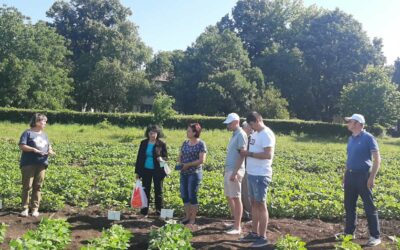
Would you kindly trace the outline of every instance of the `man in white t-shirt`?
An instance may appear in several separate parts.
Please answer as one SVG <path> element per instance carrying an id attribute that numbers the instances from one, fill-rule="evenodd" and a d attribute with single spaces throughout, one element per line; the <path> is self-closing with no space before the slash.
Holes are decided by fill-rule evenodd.
<path id="1" fill-rule="evenodd" d="M 252 232 L 240 239 L 243 241 L 252 241 L 253 243 L 250 247 L 262 247 L 267 245 L 268 243 L 266 235 L 268 220 L 268 212 L 266 202 L 268 187 L 272 178 L 272 162 L 274 154 L 275 142 L 275 135 L 271 129 L 264 125 L 262 116 L 256 112 L 252 112 L 246 117 L 246 122 L 251 126 L 254 131 L 249 140 L 249 150 L 241 150 L 241 155 L 246 157 L 247 164 L 246 167 L 246 171 L 248 179 L 248 190 L 252 208 Z"/>

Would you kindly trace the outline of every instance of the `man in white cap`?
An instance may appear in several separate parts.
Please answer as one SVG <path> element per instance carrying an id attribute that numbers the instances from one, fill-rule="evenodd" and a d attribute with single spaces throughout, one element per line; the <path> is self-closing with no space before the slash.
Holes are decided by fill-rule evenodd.
<path id="1" fill-rule="evenodd" d="M 346 224 L 344 234 L 354 235 L 356 227 L 356 204 L 359 195 L 362 198 L 369 228 L 370 236 L 367 246 L 375 246 L 381 243 L 378 213 L 373 201 L 372 189 L 375 184 L 375 178 L 380 166 L 381 159 L 377 142 L 373 136 L 364 130 L 365 120 L 364 116 L 360 114 L 354 114 L 350 117 L 346 117 L 347 125 L 352 134 L 349 138 L 347 146 L 347 152 L 346 171 L 343 179 L 344 191 L 344 202 L 346 214 Z"/>
<path id="2" fill-rule="evenodd" d="M 240 151 L 247 148 L 247 135 L 240 126 L 240 117 L 235 113 L 230 113 L 223 123 L 226 124 L 228 130 L 233 132 L 227 148 L 227 154 L 225 162 L 224 175 L 224 193 L 227 198 L 232 215 L 234 218 L 234 223 L 232 228 L 225 233 L 229 234 L 241 234 L 241 221 L 243 209 L 241 198 L 241 191 L 242 179 L 245 173 L 244 157 L 240 155 Z"/>

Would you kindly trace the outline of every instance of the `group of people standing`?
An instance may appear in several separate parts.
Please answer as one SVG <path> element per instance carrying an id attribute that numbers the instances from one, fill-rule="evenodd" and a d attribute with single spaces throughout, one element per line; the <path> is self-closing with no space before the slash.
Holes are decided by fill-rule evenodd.
<path id="1" fill-rule="evenodd" d="M 242 233 L 241 222 L 244 208 L 246 217 L 251 218 L 252 230 L 239 240 L 253 242 L 251 247 L 262 247 L 268 244 L 266 232 L 269 218 L 267 206 L 267 198 L 268 188 L 272 180 L 272 165 L 276 140 L 273 131 L 264 124 L 262 116 L 256 112 L 251 112 L 246 118 L 245 122 L 240 127 L 240 117 L 235 113 L 229 114 L 224 122 L 232 135 L 228 144 L 224 170 L 224 193 L 235 221 L 225 233 L 238 236 Z M 346 117 L 347 125 L 352 134 L 349 138 L 347 149 L 346 171 L 343 178 L 344 196 L 344 202 L 346 214 L 346 225 L 343 234 L 353 236 L 356 228 L 356 203 L 359 195 L 362 198 L 371 236 L 367 244 L 373 246 L 381 244 L 377 209 L 374 205 L 372 190 L 375 184 L 375 178 L 379 169 L 381 160 L 377 143 L 374 137 L 364 129 L 365 123 L 364 117 L 359 114 L 355 114 L 350 117 Z M 39 216 L 40 192 L 48 165 L 48 156 L 56 154 L 52 148 L 47 135 L 44 131 L 48 118 L 42 114 L 34 114 L 30 123 L 30 128 L 24 131 L 19 140 L 19 146 L 22 152 L 20 162 L 22 177 L 22 209 L 21 216 L 29 216 L 29 207 L 33 216 Z M 199 207 L 198 200 L 198 193 L 203 173 L 203 166 L 206 159 L 207 147 L 204 141 L 200 139 L 202 129 L 199 123 L 193 123 L 188 126 L 186 131 L 187 139 L 181 144 L 176 169 L 180 171 L 180 192 L 184 207 L 184 217 L 180 222 L 184 224 L 194 224 Z M 163 168 L 168 158 L 166 143 L 161 140 L 163 134 L 161 128 L 156 125 L 149 125 L 145 132 L 146 139 L 141 141 L 137 155 L 135 171 L 137 179 L 141 179 L 149 204 L 151 200 L 151 187 L 153 182 L 156 215 L 160 215 L 163 204 L 163 181 L 166 176 L 166 172 Z M 140 211 L 143 216 L 148 216 L 149 208 L 145 207 Z M 30 200 L 29 191 L 33 192 Z"/>

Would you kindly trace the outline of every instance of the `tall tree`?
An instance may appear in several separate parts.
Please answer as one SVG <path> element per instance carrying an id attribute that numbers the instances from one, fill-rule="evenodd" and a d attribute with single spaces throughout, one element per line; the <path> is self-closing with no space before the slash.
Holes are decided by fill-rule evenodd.
<path id="1" fill-rule="evenodd" d="M 400 86 L 400 59 L 399 57 L 395 60 L 394 65 L 394 71 L 392 77 L 392 82 L 396 83 L 399 88 Z"/>
<path id="2" fill-rule="evenodd" d="M 390 126 L 395 125 L 400 118 L 400 92 L 395 85 L 390 80 L 389 72 L 385 68 L 381 67 L 379 68 L 369 68 L 358 76 L 356 81 L 344 87 L 341 93 L 340 104 L 341 112 L 343 116 L 347 116 L 353 113 L 359 113 L 364 114 L 367 120 L 370 125 L 377 123 L 384 126 Z"/>
<path id="3" fill-rule="evenodd" d="M 143 71 L 143 66 L 150 60 L 151 50 L 141 40 L 138 34 L 137 27 L 127 19 L 132 13 L 129 8 L 125 8 L 118 0 L 71 0 L 70 2 L 56 1 L 47 13 L 47 16 L 53 19 L 53 25 L 59 33 L 71 41 L 69 48 L 73 51 L 72 59 L 74 66 L 73 77 L 76 83 L 75 90 L 75 96 L 78 108 L 92 108 L 97 109 L 103 104 L 99 102 L 95 95 L 99 90 L 99 86 L 97 82 L 93 81 L 97 77 L 93 77 L 94 72 L 103 67 L 105 61 L 119 61 L 120 66 L 120 70 L 126 71 L 127 75 L 131 71 L 138 72 Z M 122 100 L 129 93 L 122 91 L 118 100 Z M 142 86 L 138 85 L 137 90 L 139 91 Z M 105 67 L 113 71 L 113 67 Z M 122 106 L 121 102 L 115 106 Z M 129 89 L 125 85 L 124 90 Z M 119 84 L 114 81 L 114 85 Z"/>
<path id="4" fill-rule="evenodd" d="M 48 27 L 42 22 L 32 25 L 29 20 L 14 8 L 0 7 L 0 106 L 6 106 L 26 108 L 42 108 L 55 109 L 64 108 L 71 103 L 70 93 L 72 90 L 72 79 L 68 77 L 70 71 L 66 57 L 71 54 L 66 47 L 66 42 L 64 38 L 56 33 L 54 29 Z"/>

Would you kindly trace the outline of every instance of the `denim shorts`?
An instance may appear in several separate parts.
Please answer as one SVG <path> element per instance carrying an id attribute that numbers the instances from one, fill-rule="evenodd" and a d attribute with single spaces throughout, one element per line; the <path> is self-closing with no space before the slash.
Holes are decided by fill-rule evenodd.
<path id="1" fill-rule="evenodd" d="M 247 175 L 247 177 L 248 193 L 251 200 L 254 200 L 258 202 L 264 202 L 266 201 L 268 188 L 271 182 L 271 178 L 267 176 L 261 176 Z"/>

